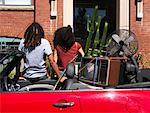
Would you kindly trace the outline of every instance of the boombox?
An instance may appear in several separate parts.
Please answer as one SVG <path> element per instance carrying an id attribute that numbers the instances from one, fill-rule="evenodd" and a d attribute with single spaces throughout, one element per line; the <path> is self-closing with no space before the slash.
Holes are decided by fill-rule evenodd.
<path id="1" fill-rule="evenodd" d="M 81 61 L 81 66 L 79 72 L 79 80 L 93 85 L 109 86 L 113 86 L 117 85 L 122 84 L 123 79 L 125 74 L 125 61 L 126 59 L 122 57 L 91 57 L 83 57 Z"/>

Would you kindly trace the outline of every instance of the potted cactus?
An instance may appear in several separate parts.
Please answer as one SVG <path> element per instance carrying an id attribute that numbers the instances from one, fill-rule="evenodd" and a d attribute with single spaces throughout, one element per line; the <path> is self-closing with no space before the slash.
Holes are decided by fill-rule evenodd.
<path id="1" fill-rule="evenodd" d="M 104 56 L 105 54 L 105 50 L 104 50 L 107 45 L 109 45 L 110 41 L 108 40 L 107 39 L 108 23 L 107 21 L 104 21 L 104 25 L 102 27 L 101 21 L 102 23 L 102 17 L 97 15 L 98 11 L 98 5 L 96 5 L 94 11 L 93 10 L 93 14 L 90 18 L 90 16 L 87 16 L 87 29 L 88 33 L 89 33 L 86 41 L 85 50 L 85 57 L 82 58 L 81 63 L 81 67 L 85 67 L 86 68 L 81 71 L 81 76 L 83 75 L 87 75 L 92 76 L 96 75 L 98 71 L 97 70 L 100 64 L 99 62 L 98 64 L 100 56 Z M 100 27 L 104 28 L 102 29 L 104 30 L 100 31 Z M 89 73 L 91 74 L 86 74 Z"/>
<path id="2" fill-rule="evenodd" d="M 86 16 L 88 17 L 87 20 L 87 30 L 89 33 L 86 41 L 85 50 L 85 56 L 88 57 L 98 57 L 102 55 L 103 55 L 104 51 L 104 48 L 109 44 L 107 43 L 111 42 L 106 40 L 108 28 L 108 22 L 106 21 L 104 22 L 103 31 L 101 32 L 102 34 L 100 35 L 100 27 L 102 18 L 101 16 L 97 16 L 98 8 L 98 7 L 96 4 L 92 17 Z M 92 44 L 93 36 L 94 37 L 94 41 Z"/>

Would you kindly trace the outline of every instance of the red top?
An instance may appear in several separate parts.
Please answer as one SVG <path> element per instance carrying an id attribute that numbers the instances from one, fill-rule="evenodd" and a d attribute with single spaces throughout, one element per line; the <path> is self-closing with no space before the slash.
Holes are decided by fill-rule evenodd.
<path id="1" fill-rule="evenodd" d="M 60 69 L 65 69 L 69 62 L 75 61 L 74 60 L 78 54 L 78 50 L 82 47 L 81 46 L 78 42 L 75 42 L 71 48 L 66 52 L 65 49 L 58 45 L 56 47 L 58 58 L 58 63 L 57 63 Z"/>

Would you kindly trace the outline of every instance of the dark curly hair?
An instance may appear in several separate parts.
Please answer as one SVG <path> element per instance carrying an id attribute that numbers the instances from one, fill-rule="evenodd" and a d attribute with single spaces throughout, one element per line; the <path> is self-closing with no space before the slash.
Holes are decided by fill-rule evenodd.
<path id="1" fill-rule="evenodd" d="M 25 39 L 24 44 L 26 48 L 31 47 L 35 47 L 40 44 L 41 44 L 41 38 L 44 38 L 44 31 L 42 27 L 39 23 L 37 23 L 35 22 L 31 24 L 26 30 L 24 36 Z"/>
<path id="2" fill-rule="evenodd" d="M 54 47 L 56 48 L 57 45 L 59 45 L 67 51 L 70 49 L 75 42 L 75 37 L 72 31 L 72 29 L 70 25 L 66 26 L 68 27 L 62 27 L 56 30 L 54 34 Z"/>

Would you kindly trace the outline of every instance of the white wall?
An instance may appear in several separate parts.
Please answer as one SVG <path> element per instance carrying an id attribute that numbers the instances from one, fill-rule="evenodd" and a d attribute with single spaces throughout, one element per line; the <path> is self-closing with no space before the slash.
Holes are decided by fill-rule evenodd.
<path id="1" fill-rule="evenodd" d="M 118 19 L 119 23 L 119 29 L 129 29 L 129 6 L 130 8 L 129 4 L 129 0 L 119 0 L 119 5 L 118 3 L 119 7 L 119 9 L 118 7 L 119 12 L 117 16 L 119 16 L 119 21 Z"/>
<path id="2" fill-rule="evenodd" d="M 73 0 L 63 0 L 63 26 L 71 25 L 72 29 L 73 27 Z"/>

